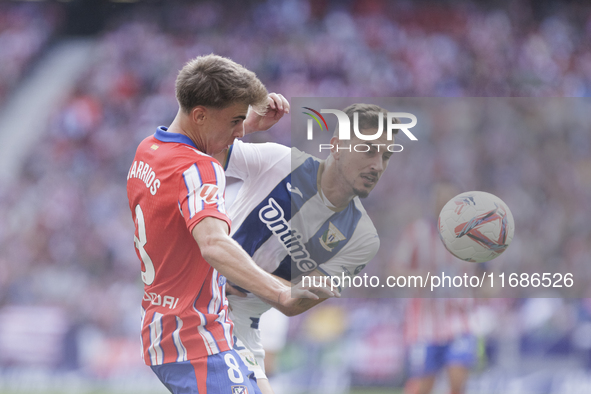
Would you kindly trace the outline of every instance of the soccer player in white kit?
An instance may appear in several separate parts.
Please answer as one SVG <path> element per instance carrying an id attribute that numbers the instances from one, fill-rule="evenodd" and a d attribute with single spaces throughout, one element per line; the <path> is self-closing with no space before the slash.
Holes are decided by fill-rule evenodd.
<path id="1" fill-rule="evenodd" d="M 359 199 L 368 196 L 385 170 L 392 153 L 383 147 L 394 142 L 386 140 L 386 133 L 371 145 L 369 152 L 356 152 L 343 147 L 365 142 L 355 136 L 349 141 L 340 141 L 336 132 L 330 142 L 333 147 L 329 157 L 324 161 L 296 149 L 273 143 L 253 144 L 237 140 L 220 161 L 225 163 L 226 176 L 240 179 L 239 189 L 228 204 L 228 212 L 233 222 L 232 236 L 261 268 L 285 281 L 295 283 L 303 276 L 326 276 L 357 275 L 374 256 L 379 248 L 379 239 L 375 228 Z M 247 356 L 245 362 L 254 368 L 258 383 L 264 393 L 272 393 L 263 370 L 264 353 L 258 327 L 260 316 L 272 307 L 249 292 L 245 297 L 230 294 L 231 318 L 235 325 L 235 335 L 254 355 L 256 362 Z M 365 134 L 375 134 L 378 128 L 379 114 L 383 113 L 383 122 L 387 120 L 387 111 L 377 105 L 354 104 L 344 110 L 353 125 L 354 113 L 358 114 L 359 130 Z M 295 307 L 279 309 L 287 316 L 298 315 L 325 300 L 301 300 Z"/>

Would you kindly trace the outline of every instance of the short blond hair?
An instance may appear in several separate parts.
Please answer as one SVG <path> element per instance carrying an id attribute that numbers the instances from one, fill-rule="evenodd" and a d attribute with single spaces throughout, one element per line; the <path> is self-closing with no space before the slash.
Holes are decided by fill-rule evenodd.
<path id="1" fill-rule="evenodd" d="M 250 104 L 256 112 L 263 112 L 266 107 L 268 91 L 255 73 L 227 58 L 212 54 L 204 56 L 200 56 L 186 63 L 177 76 L 175 88 L 176 97 L 182 110 L 188 113 L 198 105 L 220 109 L 238 103 Z"/>

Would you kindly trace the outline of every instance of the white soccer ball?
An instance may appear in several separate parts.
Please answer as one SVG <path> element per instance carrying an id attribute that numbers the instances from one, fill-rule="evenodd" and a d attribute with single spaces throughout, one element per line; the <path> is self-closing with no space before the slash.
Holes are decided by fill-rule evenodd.
<path id="1" fill-rule="evenodd" d="M 514 231 L 514 220 L 511 212 L 505 203 L 498 197 L 489 193 L 478 191 L 472 191 L 459 194 L 453 198 L 444 206 L 439 215 L 438 228 L 440 237 L 447 250 L 455 256 L 463 260 L 471 262 L 485 262 L 495 258 L 505 251 L 513 239 Z"/>

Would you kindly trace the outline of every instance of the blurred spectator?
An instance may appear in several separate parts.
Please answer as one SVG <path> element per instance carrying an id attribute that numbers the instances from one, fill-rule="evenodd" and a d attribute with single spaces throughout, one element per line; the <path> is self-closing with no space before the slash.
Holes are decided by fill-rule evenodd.
<path id="1" fill-rule="evenodd" d="M 51 39 L 57 28 L 60 18 L 59 8 L 49 4 L 16 4 L 0 3 L 0 58 L 2 58 L 2 66 L 0 70 L 0 106 L 5 101 L 8 95 L 21 79 L 36 56 L 41 52 Z"/>

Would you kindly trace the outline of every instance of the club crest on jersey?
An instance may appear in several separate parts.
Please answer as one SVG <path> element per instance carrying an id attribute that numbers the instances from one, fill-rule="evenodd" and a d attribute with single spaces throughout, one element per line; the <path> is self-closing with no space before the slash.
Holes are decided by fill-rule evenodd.
<path id="1" fill-rule="evenodd" d="M 242 356 L 245 362 L 252 366 L 258 366 L 258 363 L 255 358 L 253 354 L 251 353 L 249 354 L 245 353 L 240 355 Z"/>
<path id="2" fill-rule="evenodd" d="M 248 394 L 248 390 L 246 386 L 242 385 L 238 385 L 240 386 L 232 386 L 232 389 L 231 394 Z"/>
<path id="3" fill-rule="evenodd" d="M 207 184 L 203 184 L 200 189 L 198 193 L 199 198 L 205 202 L 207 204 L 212 204 L 217 203 L 219 199 L 218 197 L 218 193 L 219 189 L 217 185 Z"/>
<path id="4" fill-rule="evenodd" d="M 332 222 L 329 222 L 329 226 L 328 228 L 319 239 L 321 244 L 323 248 L 330 252 L 342 241 L 346 239 L 346 238 L 336 227 Z"/>

